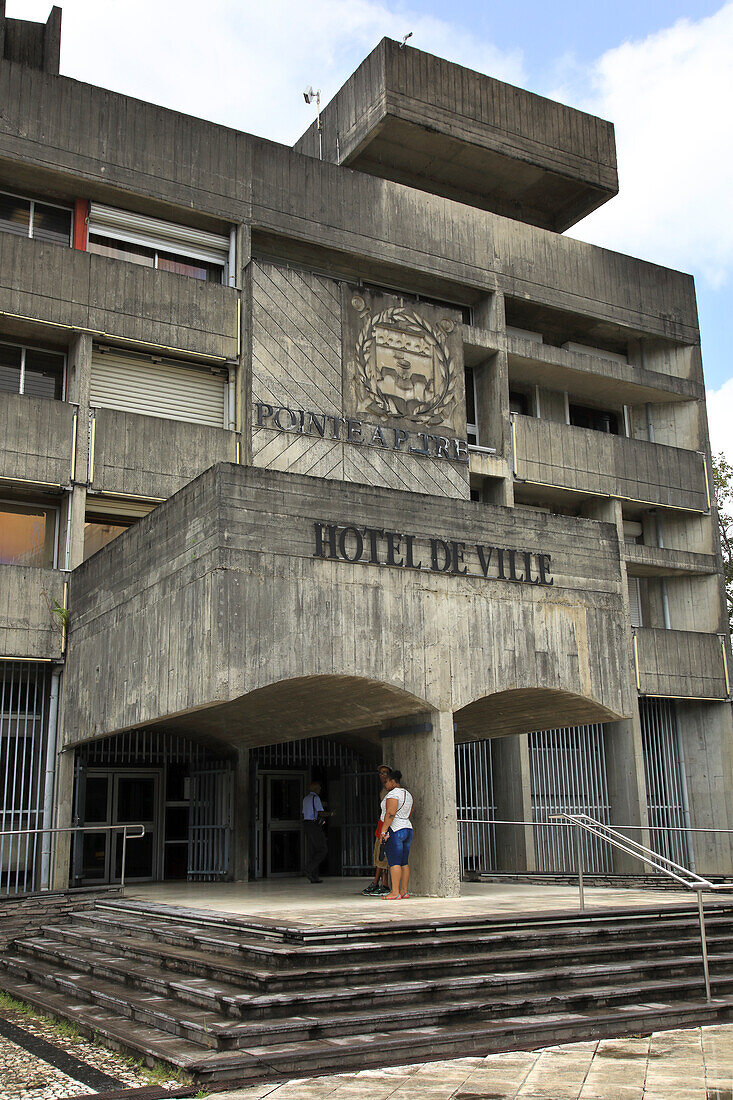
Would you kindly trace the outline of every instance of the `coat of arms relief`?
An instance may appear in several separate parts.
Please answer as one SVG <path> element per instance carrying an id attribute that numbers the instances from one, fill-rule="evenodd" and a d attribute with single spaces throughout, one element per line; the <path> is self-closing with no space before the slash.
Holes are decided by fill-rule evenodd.
<path id="1" fill-rule="evenodd" d="M 410 303 L 385 295 L 372 295 L 361 289 L 345 288 L 345 406 L 357 416 L 389 422 L 399 422 L 413 431 L 432 429 L 465 436 L 462 347 L 459 328 L 460 316 L 453 311 L 422 303 Z"/>

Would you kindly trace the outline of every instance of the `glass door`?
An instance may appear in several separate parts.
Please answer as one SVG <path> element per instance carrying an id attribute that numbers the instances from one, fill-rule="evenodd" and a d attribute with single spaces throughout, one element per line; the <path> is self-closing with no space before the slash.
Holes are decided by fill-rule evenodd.
<path id="1" fill-rule="evenodd" d="M 105 769 L 90 769 L 86 772 L 83 802 L 80 806 L 80 817 L 83 824 L 104 826 L 141 824 L 145 826 L 145 836 L 140 839 L 128 839 L 126 854 L 126 881 L 150 881 L 158 876 L 159 795 L 160 773 L 156 771 Z M 81 848 L 81 879 L 84 884 L 119 882 L 121 877 L 123 840 L 121 832 L 101 831 L 82 833 Z"/>
<path id="2" fill-rule="evenodd" d="M 302 801 L 304 797 L 306 772 L 270 772 L 262 774 L 265 782 L 266 826 L 266 873 L 268 877 L 301 874 L 303 867 Z"/>

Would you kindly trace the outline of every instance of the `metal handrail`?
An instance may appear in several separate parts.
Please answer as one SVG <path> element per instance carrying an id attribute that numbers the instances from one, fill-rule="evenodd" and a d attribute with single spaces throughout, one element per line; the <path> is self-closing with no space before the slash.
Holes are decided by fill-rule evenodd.
<path id="1" fill-rule="evenodd" d="M 683 886 L 696 892 L 697 897 L 704 979 L 707 1003 L 712 1003 L 703 897 L 703 890 L 719 891 L 733 888 L 733 884 L 714 883 L 638 842 L 624 836 L 611 826 L 583 814 L 558 813 L 550 816 L 554 819 L 566 822 L 575 829 L 580 911 L 584 911 L 584 896 L 582 858 L 580 839 L 580 829 L 590 834 L 672 878 Z"/>
<path id="2" fill-rule="evenodd" d="M 116 832 L 123 831 L 120 887 L 124 890 L 125 882 L 127 839 L 140 839 L 146 835 L 145 825 L 139 824 L 125 824 L 123 825 L 93 825 L 62 827 L 6 830 L 0 830 L 0 838 L 7 836 L 42 835 L 54 835 L 66 833 L 85 833 Z M 50 884 L 45 888 L 42 884 L 41 889 L 50 889 Z"/>
<path id="3" fill-rule="evenodd" d="M 622 834 L 619 829 L 638 829 L 644 827 L 634 826 L 620 826 L 615 828 L 588 815 L 560 812 L 550 816 L 546 822 L 528 821 L 510 821 L 491 818 L 480 819 L 458 818 L 458 824 L 465 823 L 565 828 L 574 828 L 576 855 L 578 871 L 579 911 L 585 913 L 584 879 L 580 838 L 581 830 L 637 859 L 696 893 L 700 928 L 701 949 L 706 997 L 708 1003 L 712 1002 L 703 897 L 703 890 L 716 891 L 733 890 L 733 883 L 715 883 L 665 856 Z M 688 831 L 731 834 L 733 830 L 697 828 Z"/>

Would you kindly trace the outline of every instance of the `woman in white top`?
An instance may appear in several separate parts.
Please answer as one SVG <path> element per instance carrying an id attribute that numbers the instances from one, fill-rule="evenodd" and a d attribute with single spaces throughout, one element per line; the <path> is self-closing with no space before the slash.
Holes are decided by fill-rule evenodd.
<path id="1" fill-rule="evenodd" d="M 413 834 L 413 828 L 410 818 L 413 806 L 413 797 L 402 785 L 402 773 L 393 769 L 385 783 L 387 794 L 381 805 L 383 826 L 381 835 L 385 842 L 385 852 L 390 868 L 391 892 L 384 896 L 382 900 L 396 900 L 408 898 L 409 868 L 408 862 L 410 846 Z"/>

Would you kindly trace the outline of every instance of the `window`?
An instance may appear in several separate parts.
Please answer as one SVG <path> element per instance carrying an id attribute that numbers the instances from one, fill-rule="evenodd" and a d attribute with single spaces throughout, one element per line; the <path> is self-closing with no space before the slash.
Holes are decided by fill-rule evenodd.
<path id="1" fill-rule="evenodd" d="M 95 517 L 90 517 L 85 521 L 83 558 L 86 560 L 111 542 L 127 529 L 130 523 L 117 520 L 112 521 Z"/>
<path id="2" fill-rule="evenodd" d="M 0 343 L 0 392 L 24 394 L 29 396 L 60 400 L 64 395 L 65 355 L 25 346 Z"/>
<path id="3" fill-rule="evenodd" d="M 470 446 L 478 446 L 479 442 L 477 415 L 477 399 L 475 371 L 470 367 L 465 367 L 465 376 L 466 414 L 466 423 L 467 441 Z"/>
<path id="4" fill-rule="evenodd" d="M 0 564 L 9 564 L 53 569 L 55 562 L 57 508 L 53 507 L 5 502 L 0 501 Z"/>
<path id="5" fill-rule="evenodd" d="M 72 211 L 68 208 L 0 191 L 0 230 L 18 235 L 43 241 L 71 245 Z"/>
<path id="6" fill-rule="evenodd" d="M 221 283 L 226 279 L 230 246 L 230 237 L 220 235 L 101 205 L 97 203 L 90 203 L 87 251 L 97 254 L 183 275 L 205 281 Z"/>
<path id="7" fill-rule="evenodd" d="M 618 435 L 618 415 L 614 412 L 570 403 L 569 408 L 569 421 L 571 425 L 577 426 L 610 434 Z"/>
<path id="8" fill-rule="evenodd" d="M 641 579 L 636 576 L 628 576 L 627 580 L 629 600 L 630 625 L 635 628 L 642 628 L 642 602 Z"/>
<path id="9" fill-rule="evenodd" d="M 528 398 L 526 394 L 520 391 L 514 390 L 509 390 L 509 404 L 510 412 L 528 416 Z"/>

